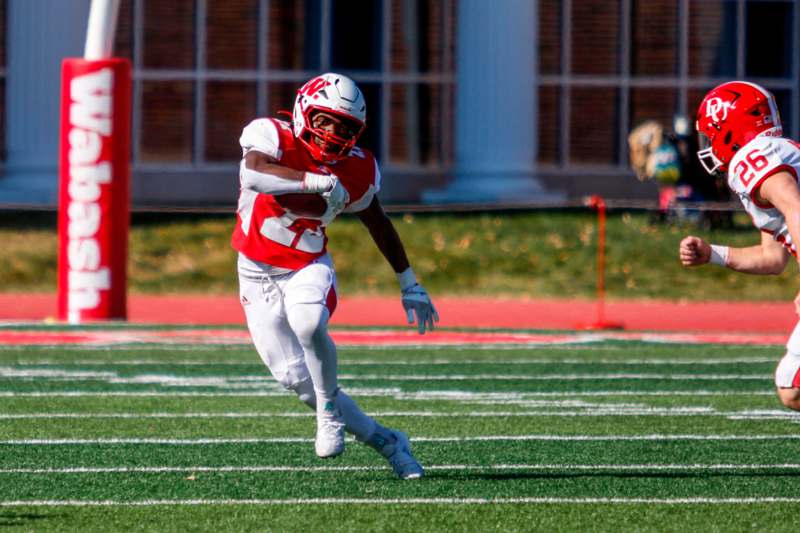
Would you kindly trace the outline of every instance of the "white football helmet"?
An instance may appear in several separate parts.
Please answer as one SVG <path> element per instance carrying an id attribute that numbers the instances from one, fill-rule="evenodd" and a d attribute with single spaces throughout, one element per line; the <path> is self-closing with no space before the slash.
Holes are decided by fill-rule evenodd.
<path id="1" fill-rule="evenodd" d="M 336 73 L 325 73 L 310 80 L 298 90 L 293 110 L 293 130 L 295 137 L 301 141 L 315 160 L 323 162 L 334 162 L 347 157 L 365 128 L 366 114 L 366 104 L 362 92 L 350 78 Z M 314 128 L 312 124 L 313 114 L 319 110 L 338 117 L 348 125 L 353 134 L 346 137 L 330 133 L 319 128 Z"/>

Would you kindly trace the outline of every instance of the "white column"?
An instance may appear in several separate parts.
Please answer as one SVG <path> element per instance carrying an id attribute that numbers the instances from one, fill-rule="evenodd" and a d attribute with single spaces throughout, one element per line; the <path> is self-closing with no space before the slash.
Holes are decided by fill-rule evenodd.
<path id="1" fill-rule="evenodd" d="M 537 0 L 460 0 L 458 14 L 455 138 L 456 177 L 445 189 L 423 193 L 424 201 L 431 203 L 509 202 L 518 203 L 554 200 L 562 196 L 543 189 L 534 174 L 537 151 L 537 97 L 536 93 L 537 63 Z"/>
<path id="2" fill-rule="evenodd" d="M 7 48 L 6 129 L 7 157 L 3 174 L 0 178 L 0 202 L 9 203 L 56 205 L 58 188 L 59 107 L 61 62 L 63 57 L 82 57 L 90 0 L 7 0 Z"/>

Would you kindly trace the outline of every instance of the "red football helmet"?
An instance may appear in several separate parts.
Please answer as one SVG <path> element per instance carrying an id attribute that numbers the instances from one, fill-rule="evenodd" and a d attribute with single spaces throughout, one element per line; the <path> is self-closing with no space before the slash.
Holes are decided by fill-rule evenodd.
<path id="1" fill-rule="evenodd" d="M 704 167 L 711 175 L 719 171 L 726 172 L 729 163 L 738 150 L 757 136 L 782 136 L 782 128 L 779 113 L 773 95 L 761 86 L 743 81 L 733 81 L 717 86 L 706 94 L 698 109 L 696 124 L 699 138 L 699 147 L 698 156 Z"/>
<path id="2" fill-rule="evenodd" d="M 315 160 L 328 163 L 337 161 L 347 157 L 365 128 L 366 112 L 366 104 L 362 93 L 351 79 L 340 74 L 326 73 L 311 79 L 298 90 L 293 110 L 293 130 L 295 137 L 301 141 Z M 320 111 L 332 115 L 341 122 L 342 129 L 350 131 L 347 135 L 338 135 L 314 126 L 314 114 Z"/>

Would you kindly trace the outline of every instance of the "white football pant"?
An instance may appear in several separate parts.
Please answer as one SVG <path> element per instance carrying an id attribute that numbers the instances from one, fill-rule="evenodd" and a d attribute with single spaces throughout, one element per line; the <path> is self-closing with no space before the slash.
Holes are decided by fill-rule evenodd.
<path id="1" fill-rule="evenodd" d="M 786 346 L 787 352 L 778 364 L 775 375 L 775 383 L 778 388 L 797 388 L 800 384 L 800 344 L 800 322 L 798 322 L 793 331 Z"/>
<path id="2" fill-rule="evenodd" d="M 337 388 L 337 351 L 327 329 L 328 321 L 336 305 L 336 279 L 331 257 L 327 254 L 315 262 L 297 271 L 270 274 L 273 270 L 265 264 L 259 273 L 254 269 L 258 264 L 243 258 L 239 262 L 240 301 L 246 316 L 249 332 L 259 355 L 277 381 L 297 394 L 300 400 L 315 410 L 318 402 L 330 400 L 335 395 L 337 404 L 343 415 L 347 431 L 353 434 L 361 441 L 365 441 L 375 432 L 376 422 L 363 413 L 351 398 Z"/>

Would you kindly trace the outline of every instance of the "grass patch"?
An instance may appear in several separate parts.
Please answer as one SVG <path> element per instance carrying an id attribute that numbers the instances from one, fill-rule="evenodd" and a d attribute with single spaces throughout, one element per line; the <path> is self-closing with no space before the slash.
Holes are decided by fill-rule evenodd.
<path id="1" fill-rule="evenodd" d="M 392 215 L 407 248 L 415 270 L 430 292 L 436 295 L 482 295 L 541 298 L 593 297 L 595 289 L 596 231 L 594 214 L 582 210 L 492 213 Z M 677 247 L 681 238 L 690 232 L 711 241 L 739 246 L 758 244 L 758 232 L 740 219 L 734 229 L 702 231 L 695 228 L 651 223 L 646 212 L 612 212 L 608 219 L 607 291 L 610 298 L 655 298 L 695 300 L 721 299 L 786 300 L 794 291 L 793 267 L 779 277 L 748 276 L 717 268 L 683 269 L 677 261 Z M 186 216 L 163 219 L 153 215 L 145 220 L 134 219 L 130 236 L 129 286 L 133 292 L 154 293 L 177 292 L 226 293 L 236 292 L 235 255 L 229 243 L 234 216 Z M 0 291 L 53 291 L 56 283 L 57 239 L 54 223 L 48 219 L 38 225 L 6 218 L 0 218 L 0 236 L 5 252 L 0 258 Z M 330 248 L 336 265 L 340 288 L 347 294 L 367 293 L 395 295 L 397 291 L 396 279 L 357 218 L 344 216 L 329 228 Z"/>

